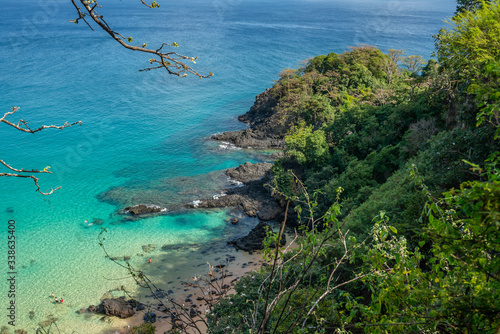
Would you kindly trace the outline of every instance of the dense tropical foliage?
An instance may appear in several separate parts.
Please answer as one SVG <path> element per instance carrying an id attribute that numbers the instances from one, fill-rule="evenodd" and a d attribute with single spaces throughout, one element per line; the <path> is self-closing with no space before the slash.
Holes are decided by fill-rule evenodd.
<path id="1" fill-rule="evenodd" d="M 500 4 L 496 2 L 460 2 L 457 15 L 451 20 L 451 26 L 435 35 L 437 62 L 390 49 L 387 55 L 371 46 L 354 47 L 342 54 L 331 53 L 313 58 L 301 69 L 283 71 L 271 91 L 279 101 L 277 109 L 282 123 L 291 129 L 286 139 L 285 157 L 277 161 L 273 169 L 276 194 L 295 204 L 302 222 L 298 248 L 288 253 L 266 251 L 271 263 L 254 276 L 241 279 L 236 288 L 237 294 L 220 302 L 209 319 L 212 333 L 348 333 L 500 333 L 500 139 Z M 279 236 L 269 232 L 269 242 Z"/>

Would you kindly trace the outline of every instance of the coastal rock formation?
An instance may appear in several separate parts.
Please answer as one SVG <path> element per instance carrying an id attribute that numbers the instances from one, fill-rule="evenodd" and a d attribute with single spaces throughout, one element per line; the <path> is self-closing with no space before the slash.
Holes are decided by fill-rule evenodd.
<path id="1" fill-rule="evenodd" d="M 231 178 L 238 181 L 246 184 L 251 181 L 256 180 L 263 177 L 271 170 L 272 164 L 267 162 L 261 163 L 257 163 L 253 164 L 247 161 L 245 164 L 235 168 L 231 168 L 226 170 L 225 174 Z"/>
<path id="2" fill-rule="evenodd" d="M 123 210 L 130 213 L 133 215 L 139 215 L 151 213 L 156 213 L 166 211 L 166 208 L 161 207 L 157 205 L 140 204 L 131 207 L 127 207 Z"/>
<path id="3" fill-rule="evenodd" d="M 133 316 L 135 312 L 132 304 L 126 301 L 124 297 L 109 299 L 103 299 L 101 303 L 97 308 L 97 312 L 103 314 L 110 316 L 116 316 L 120 318 L 127 318 Z"/>
<path id="4" fill-rule="evenodd" d="M 196 205 L 190 203 L 190 207 L 205 208 L 236 207 L 242 210 L 245 215 L 251 217 L 259 217 L 259 219 L 266 221 L 275 220 L 281 218 L 283 210 L 275 199 L 271 196 L 269 188 L 265 186 L 270 180 L 270 169 L 273 164 L 267 163 L 258 163 L 256 164 L 246 163 L 238 167 L 227 170 L 226 174 L 245 183 L 244 187 L 235 188 L 227 190 L 224 196 L 220 196 L 209 199 L 197 201 Z"/>
<path id="5" fill-rule="evenodd" d="M 250 125 L 250 128 L 238 131 L 234 131 L 213 135 L 211 138 L 215 140 L 228 142 L 240 147 L 247 148 L 271 148 L 280 149 L 284 148 L 284 135 L 287 129 L 284 125 L 279 122 L 279 117 L 276 113 L 277 100 L 272 94 L 270 89 L 268 89 L 257 96 L 254 104 L 246 114 L 238 117 L 239 120 Z"/>
<path id="6" fill-rule="evenodd" d="M 254 229 L 252 229 L 248 235 L 239 239 L 233 241 L 229 241 L 228 244 L 232 244 L 236 247 L 242 250 L 247 251 L 252 251 L 264 249 L 263 242 L 266 236 L 267 232 L 270 228 L 269 224 L 265 223 L 261 221 Z M 280 246 L 285 245 L 286 241 L 286 237 L 283 235 L 280 241 Z M 270 245 L 272 248 L 276 247 L 274 243 Z"/>

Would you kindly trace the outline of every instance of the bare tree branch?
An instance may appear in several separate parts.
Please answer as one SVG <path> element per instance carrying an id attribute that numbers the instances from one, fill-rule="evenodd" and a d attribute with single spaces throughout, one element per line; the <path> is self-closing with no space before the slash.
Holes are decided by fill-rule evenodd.
<path id="1" fill-rule="evenodd" d="M 30 128 L 27 121 L 20 119 L 16 124 L 11 122 L 6 119 L 8 116 L 13 114 L 19 110 L 19 107 L 12 107 L 10 112 L 5 113 L 0 119 L 0 123 L 4 123 L 20 131 L 30 133 L 35 133 L 49 128 L 62 129 L 78 124 L 82 124 L 81 120 L 70 124 L 66 122 L 62 126 L 50 125 L 43 125 L 39 127 L 34 129 Z M 43 195 L 48 195 L 52 194 L 55 190 L 60 189 L 60 187 L 52 188 L 46 192 L 42 191 L 38 183 L 39 179 L 33 175 L 26 175 L 21 173 L 35 174 L 36 173 L 44 173 L 53 174 L 49 170 L 50 166 L 45 167 L 43 170 L 33 169 L 28 170 L 15 168 L 10 165 L 1 159 L 0 158 L 0 163 L 15 173 L 0 173 L 0 177 L 4 176 L 7 177 L 12 177 L 29 178 L 33 179 L 35 184 L 37 188 L 36 191 Z"/>
<path id="2" fill-rule="evenodd" d="M 121 45 L 127 49 L 151 54 L 157 57 L 149 59 L 150 64 L 155 65 L 139 71 L 147 71 L 159 68 L 165 68 L 169 74 L 180 76 L 186 76 L 190 73 L 202 78 L 207 78 L 214 75 L 211 71 L 208 75 L 203 75 L 194 70 L 188 65 L 183 62 L 186 60 L 195 63 L 196 57 L 190 57 L 182 55 L 172 51 L 167 52 L 161 51 L 165 46 L 174 47 L 178 47 L 178 43 L 164 43 L 156 50 L 146 48 L 146 42 L 139 46 L 135 46 L 131 45 L 132 37 L 126 37 L 120 33 L 113 30 L 104 19 L 96 10 L 96 8 L 102 8 L 98 4 L 97 0 L 79 0 L 84 9 L 83 11 L 77 4 L 75 0 L 71 0 L 78 13 L 78 18 L 70 21 L 76 24 L 82 19 L 92 30 L 94 30 L 86 20 L 85 17 L 88 16 L 102 29 Z M 155 8 L 160 6 L 154 1 L 150 6 L 143 0 L 139 0 L 146 6 L 150 8 Z"/>
<path id="3" fill-rule="evenodd" d="M 20 109 L 18 108 L 20 107 L 12 107 L 12 111 L 10 112 L 5 113 L 3 117 L 1 118 L 0 119 L 0 123 L 3 123 L 2 122 L 15 128 L 18 130 L 29 133 L 35 133 L 45 129 L 51 128 L 62 129 L 73 126 L 73 125 L 80 124 L 83 122 L 79 121 L 70 124 L 66 122 L 62 126 L 50 125 L 43 125 L 38 128 L 34 129 L 32 129 L 27 125 L 30 123 L 22 119 L 19 120 L 17 124 L 15 124 L 7 120 L 6 119 L 7 116 L 13 114 Z"/>
<path id="4" fill-rule="evenodd" d="M 39 179 L 33 175 L 11 174 L 13 173 L 0 173 L 0 177 L 4 176 L 8 177 L 12 177 L 29 178 L 33 179 L 35 184 L 37 188 L 36 191 L 43 195 L 45 195 L 47 196 L 51 194 L 56 190 L 60 189 L 62 187 L 56 187 L 55 189 L 51 188 L 50 187 L 50 191 L 46 192 L 41 191 L 41 189 L 38 183 Z"/>

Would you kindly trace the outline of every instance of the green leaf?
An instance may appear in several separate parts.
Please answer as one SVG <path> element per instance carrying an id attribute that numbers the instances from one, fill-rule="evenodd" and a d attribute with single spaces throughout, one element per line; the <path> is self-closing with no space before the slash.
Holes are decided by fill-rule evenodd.
<path id="1" fill-rule="evenodd" d="M 391 231 L 395 234 L 397 234 L 397 229 L 396 228 L 392 226 L 388 226 Z"/>

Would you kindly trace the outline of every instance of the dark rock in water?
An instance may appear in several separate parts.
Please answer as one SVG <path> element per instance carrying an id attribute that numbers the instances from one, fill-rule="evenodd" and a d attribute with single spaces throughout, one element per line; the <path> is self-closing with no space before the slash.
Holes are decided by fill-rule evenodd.
<path id="1" fill-rule="evenodd" d="M 192 318 L 198 315 L 198 313 L 199 312 L 195 311 L 192 307 L 189 312 L 189 316 Z"/>
<path id="2" fill-rule="evenodd" d="M 136 310 L 138 311 L 146 309 L 145 308 L 145 306 L 141 304 L 137 305 Z"/>
<path id="3" fill-rule="evenodd" d="M 259 224 L 253 229 L 250 232 L 247 236 L 228 242 L 228 244 L 233 244 L 238 248 L 245 251 L 251 252 L 252 251 L 264 249 L 263 242 L 266 237 L 267 231 L 270 227 L 269 225 L 263 222 L 259 222 Z M 280 241 L 281 246 L 285 245 L 286 241 L 286 237 L 283 235 Z M 275 245 L 271 245 L 271 247 L 275 247 Z"/>
<path id="4" fill-rule="evenodd" d="M 104 220 L 99 218 L 93 218 L 93 220 L 92 224 L 95 225 L 102 225 L 104 222 Z"/>
<path id="5" fill-rule="evenodd" d="M 95 312 L 97 312 L 97 306 L 93 305 L 91 305 L 88 307 L 88 311 L 92 313 Z"/>
<path id="6" fill-rule="evenodd" d="M 231 168 L 226 170 L 226 175 L 237 181 L 245 183 L 245 184 L 251 181 L 256 180 L 265 176 L 270 170 L 273 165 L 270 163 L 265 162 L 263 163 L 257 163 L 253 164 L 247 161 L 245 164 L 235 168 Z"/>
<path id="7" fill-rule="evenodd" d="M 189 298 L 186 298 L 185 301 L 185 303 L 189 303 L 193 301 Z"/>
<path id="8" fill-rule="evenodd" d="M 82 314 L 87 312 L 87 309 L 83 308 L 80 309 L 75 312 L 78 314 Z"/>
<path id="9" fill-rule="evenodd" d="M 171 290 L 167 291 L 165 291 L 161 289 L 156 289 L 154 293 L 156 297 L 160 298 L 158 299 L 163 299 L 168 297 L 168 296 L 171 292 Z M 172 292 L 173 294 L 173 291 Z"/>
<path id="10" fill-rule="evenodd" d="M 144 321 L 147 322 L 153 323 L 156 322 L 156 314 L 153 312 L 149 312 L 145 314 L 143 318 Z"/>
<path id="11" fill-rule="evenodd" d="M 130 213 L 133 215 L 139 215 L 151 213 L 156 213 L 161 212 L 166 210 L 167 209 L 156 205 L 139 204 L 131 207 L 127 207 L 123 210 Z"/>
<path id="12" fill-rule="evenodd" d="M 104 299 L 98 307 L 97 312 L 110 316 L 116 316 L 120 318 L 127 318 L 133 316 L 135 312 L 131 304 L 127 301 L 126 301 L 124 297 L 109 299 Z"/>
<path id="13" fill-rule="evenodd" d="M 10 213 L 14 213 L 14 211 L 13 207 L 7 207 L 5 211 L 5 212 Z"/>
<path id="14" fill-rule="evenodd" d="M 29 318 L 32 319 L 35 317 L 35 312 L 34 311 L 30 311 L 29 314 Z"/>
<path id="15" fill-rule="evenodd" d="M 239 219 L 235 217 L 231 219 L 231 224 L 236 225 L 239 221 Z"/>
<path id="16" fill-rule="evenodd" d="M 270 171 L 267 171 L 264 177 L 247 182 L 244 187 L 234 188 L 227 191 L 227 195 L 215 198 L 198 201 L 197 205 L 187 205 L 193 207 L 206 208 L 235 207 L 242 211 L 246 216 L 253 217 L 259 216 L 261 220 L 267 221 L 272 220 L 281 220 L 284 211 L 283 207 L 286 203 L 281 203 L 271 196 L 271 191 L 267 185 L 270 181 Z"/>
<path id="17" fill-rule="evenodd" d="M 14 334 L 28 334 L 28 332 L 26 330 L 22 329 L 18 329 L 16 330 L 15 330 Z"/>
<path id="18" fill-rule="evenodd" d="M 54 317 L 49 317 L 48 319 L 38 323 L 39 326 L 42 327 L 48 327 L 53 323 L 54 323 L 59 319 Z"/>
<path id="19" fill-rule="evenodd" d="M 257 217 L 261 220 L 266 221 L 270 221 L 278 219 L 282 214 L 284 210 L 280 207 L 276 205 L 272 206 L 267 205 L 262 207 L 260 211 L 257 213 Z"/>
<path id="20" fill-rule="evenodd" d="M 239 131 L 229 132 L 213 135 L 211 139 L 222 141 L 229 142 L 237 146 L 247 148 L 247 147 L 256 148 L 284 148 L 284 135 L 288 129 L 280 122 L 280 118 L 276 112 L 277 101 L 269 89 L 257 96 L 254 104 L 246 114 L 238 117 L 239 120 L 250 124 L 250 128 Z"/>
<path id="21" fill-rule="evenodd" d="M 127 261 L 131 259 L 131 257 L 129 256 L 124 256 L 123 259 L 125 261 Z"/>
<path id="22" fill-rule="evenodd" d="M 197 247 L 200 245 L 195 243 L 189 244 L 190 243 L 185 243 L 183 244 L 164 244 L 161 248 L 161 250 L 165 251 L 176 250 L 181 250 L 187 248 L 193 247 Z"/>

